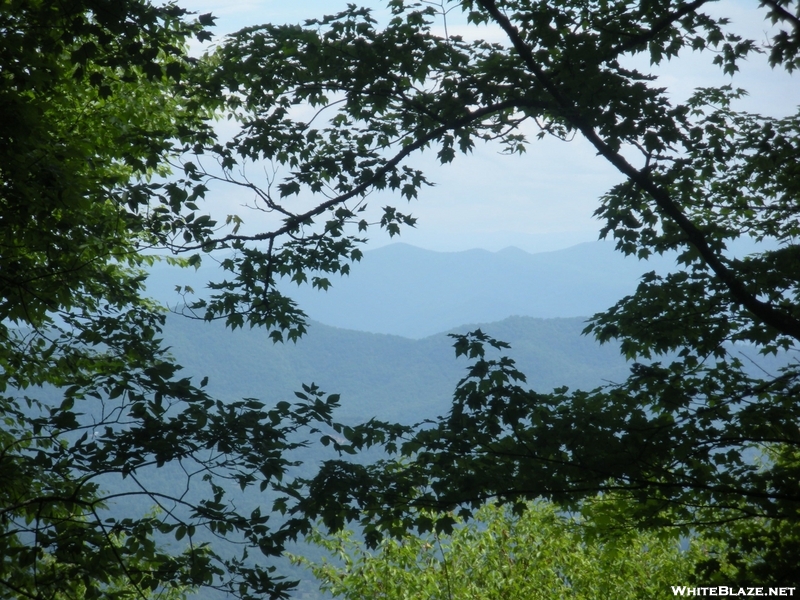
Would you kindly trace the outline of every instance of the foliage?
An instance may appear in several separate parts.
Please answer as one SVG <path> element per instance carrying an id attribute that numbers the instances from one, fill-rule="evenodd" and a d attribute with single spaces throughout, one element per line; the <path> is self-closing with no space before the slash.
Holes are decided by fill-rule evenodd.
<path id="1" fill-rule="evenodd" d="M 770 65 L 791 71 L 799 65 L 797 1 L 764 0 L 761 7 L 778 31 L 766 49 L 728 32 L 728 20 L 703 13 L 705 1 L 464 0 L 438 6 L 391 1 L 392 19 L 380 28 L 367 10 L 355 8 L 299 26 L 245 28 L 200 62 L 188 59 L 184 46 L 190 35 L 207 38 L 208 15 L 193 23 L 174 5 L 155 7 L 143 1 L 77 0 L 55 4 L 38 0 L 6 0 L 0 12 L 0 99 L 5 117 L 0 126 L 0 367 L 0 511 L 0 586 L 20 597 L 100 597 L 122 578 L 140 593 L 177 586 L 211 586 L 242 597 L 284 595 L 289 585 L 248 554 L 280 555 L 285 542 L 320 516 L 332 528 L 360 518 L 369 541 L 408 529 L 419 517 L 408 506 L 475 509 L 489 497 L 515 502 L 543 495 L 573 508 L 599 491 L 617 491 L 608 522 L 623 518 L 643 527 L 670 525 L 687 532 L 736 522 L 746 534 L 723 563 L 741 574 L 779 575 L 769 558 L 798 530 L 798 366 L 793 358 L 777 373 L 750 374 L 734 344 L 751 344 L 763 352 L 795 351 L 800 334 L 797 237 L 798 117 L 767 118 L 734 110 L 741 92 L 731 88 L 700 90 L 678 104 L 652 75 L 627 66 L 631 56 L 643 55 L 654 65 L 694 50 L 709 51 L 728 74 L 764 50 Z M 186 313 L 236 326 L 265 326 L 275 340 L 296 339 L 305 332 L 304 314 L 275 286 L 282 277 L 326 289 L 329 273 L 347 273 L 365 233 L 376 225 L 394 235 L 414 218 L 390 205 L 373 212 L 366 199 L 373 190 L 393 190 L 413 199 L 429 180 L 406 160 L 426 150 L 446 164 L 481 141 L 497 141 L 509 152 L 524 152 L 531 123 L 535 136 L 583 136 L 626 180 L 603 196 L 597 213 L 622 252 L 642 256 L 676 250 L 684 270 L 665 276 L 646 274 L 636 293 L 591 320 L 588 330 L 601 341 L 617 339 L 634 365 L 627 383 L 589 392 L 539 393 L 522 388 L 523 378 L 509 358 L 486 359 L 483 345 L 504 346 L 480 332 L 457 338 L 456 349 L 474 360 L 448 415 L 417 430 L 375 422 L 320 438 L 339 452 L 381 443 L 406 459 L 367 465 L 330 460 L 307 486 L 282 480 L 303 437 L 330 422 L 337 399 L 307 385 L 297 406 L 285 402 L 269 407 L 252 398 L 224 404 L 184 377 L 159 340 L 164 314 L 140 293 L 151 247 L 187 255 L 174 262 L 197 267 L 204 252 L 228 250 L 210 298 L 191 302 Z M 277 217 L 275 227 L 256 233 L 240 231 L 241 218 L 200 211 L 209 183 L 219 179 L 254 196 L 256 208 Z M 238 512 L 230 486 L 283 492 L 273 507 L 294 517 L 271 528 L 268 514 Z M 469 41 L 437 28 L 447 9 L 461 8 L 471 23 L 501 29 L 507 42 Z M 163 507 L 162 515 L 111 516 L 102 506 L 137 495 Z M 778 245 L 737 259 L 727 247 L 741 236 Z M 225 112 L 240 128 L 231 140 L 218 139 L 208 119 Z M 146 477 L 155 469 L 181 475 L 179 487 L 155 491 Z M 246 165 L 255 161 L 270 161 L 274 173 L 261 182 L 248 179 Z M 241 545 L 235 557 L 203 542 L 211 537 Z M 172 536 L 179 549 L 158 546 Z M 205 169 L 209 156 L 222 170 Z"/>
<path id="2" fill-rule="evenodd" d="M 520 516 L 513 514 L 509 508 L 491 504 L 483 506 L 468 525 L 458 521 L 450 534 L 428 533 L 384 540 L 374 552 L 367 551 L 349 531 L 330 536 L 314 533 L 310 540 L 325 549 L 335 560 L 316 563 L 300 558 L 294 559 L 310 568 L 324 590 L 336 597 L 351 599 L 382 598 L 389 600 L 405 598 L 458 599 L 542 599 L 559 598 L 592 599 L 600 597 L 629 598 L 662 598 L 678 582 L 692 581 L 692 561 L 702 553 L 695 543 L 686 551 L 681 550 L 676 541 L 662 540 L 653 535 L 629 530 L 603 540 L 586 538 L 579 522 L 545 502 L 530 502 Z M 436 514 L 422 513 L 434 522 Z"/>
<path id="3" fill-rule="evenodd" d="M 5 114 L 0 130 L 3 141 L 0 158 L 4 244 L 2 320 L 40 327 L 48 321 L 48 311 L 78 307 L 91 298 L 131 295 L 122 267 L 140 265 L 145 259 L 136 253 L 144 245 L 153 243 L 155 216 L 144 214 L 161 186 L 143 181 L 129 185 L 131 178 L 146 178 L 163 171 L 175 145 L 204 140 L 203 113 L 190 109 L 185 99 L 171 93 L 189 67 L 182 45 L 189 36 L 208 37 L 200 23 L 183 22 L 184 11 L 174 6 L 157 9 L 143 2 L 70 2 L 57 4 L 25 0 L 3 2 L 1 18 L 3 71 L 0 98 Z"/>
<path id="4" fill-rule="evenodd" d="M 457 352 L 475 359 L 448 415 L 414 432 L 373 423 L 345 432 L 352 449 L 379 443 L 409 460 L 365 466 L 330 460 L 297 501 L 297 511 L 339 528 L 347 519 L 362 519 L 369 540 L 411 527 L 415 518 L 403 508 L 412 505 L 469 511 L 493 496 L 505 501 L 544 496 L 571 508 L 598 491 L 620 491 L 619 516 L 642 527 L 673 526 L 687 532 L 740 521 L 769 523 L 768 529 L 797 531 L 800 508 L 794 454 L 800 441 L 797 348 L 800 332 L 797 234 L 799 116 L 765 117 L 735 110 L 743 91 L 734 88 L 698 89 L 686 101 L 670 96 L 655 75 L 629 66 L 637 54 L 655 66 L 695 50 L 709 53 L 724 72 L 734 76 L 741 60 L 758 61 L 762 53 L 771 66 L 793 71 L 798 63 L 798 3 L 763 1 L 762 13 L 775 23 L 775 34 L 765 47 L 730 32 L 728 19 L 704 13 L 706 1 L 600 2 L 509 0 L 465 0 L 443 4 L 391 2 L 392 18 L 380 28 L 367 10 L 355 8 L 298 26 L 265 26 L 244 29 L 219 50 L 207 87 L 237 113 L 243 127 L 231 144 L 217 150 L 226 169 L 255 160 L 270 160 L 276 174 L 260 198 L 264 208 L 284 215 L 283 226 L 250 239 L 270 241 L 269 249 L 229 266 L 304 279 L 303 267 L 337 272 L 369 222 L 360 216 L 370 191 L 388 189 L 412 199 L 429 180 L 405 162 L 412 154 L 430 150 L 445 164 L 483 140 L 499 142 L 507 152 L 523 152 L 529 136 L 584 137 L 625 179 L 600 199 L 601 235 L 615 239 L 620 252 L 642 258 L 675 250 L 682 269 L 668 275 L 644 274 L 636 293 L 591 320 L 586 330 L 600 341 L 617 340 L 634 366 L 626 383 L 605 389 L 545 394 L 523 388 L 524 378 L 510 359 L 485 359 L 483 344 L 502 346 L 481 332 L 456 338 Z M 502 30 L 506 42 L 469 41 L 439 28 L 448 11 L 461 9 L 472 23 Z M 736 350 L 744 343 L 765 354 L 788 352 L 785 368 L 753 375 Z M 380 222 L 392 232 L 411 218 L 388 206 Z M 739 258 L 728 249 L 739 238 L 755 240 L 758 251 Z M 311 245 L 326 258 L 317 263 L 286 260 L 288 250 L 302 255 Z M 246 293 L 235 297 L 245 309 L 259 311 Z M 324 198 L 310 208 L 298 201 L 315 193 Z M 279 253 L 271 245 L 288 235 L 290 239 Z M 210 303 L 208 317 L 216 316 L 224 306 Z M 246 237 L 221 239 L 243 244 Z M 315 218 L 324 222 L 311 234 Z"/>
<path id="5" fill-rule="evenodd" d="M 337 400 L 309 387 L 297 405 L 283 402 L 271 407 L 252 399 L 228 403 L 213 399 L 180 372 L 159 338 L 165 311 L 142 296 L 143 267 L 153 264 L 152 247 L 164 247 L 177 237 L 189 242 L 214 230 L 213 220 L 192 217 L 206 189 L 201 181 L 170 175 L 171 164 L 184 150 L 210 144 L 216 139 L 209 123 L 214 109 L 193 91 L 190 75 L 201 66 L 185 52 L 189 38 L 208 39 L 209 14 L 194 20 L 174 4 L 158 7 L 139 0 L 78 0 L 54 3 L 37 0 L 7 0 L 0 5 L 0 245 L 0 594 L 4 598 L 116 598 L 181 595 L 186 588 L 209 586 L 241 597 L 284 596 L 289 584 L 272 573 L 272 567 L 246 559 L 253 548 L 270 557 L 280 553 L 291 526 L 270 527 L 259 511 L 241 515 L 229 499 L 231 486 L 265 488 L 278 484 L 292 461 L 290 451 L 304 445 L 297 432 L 327 419 Z M 168 486 L 159 485 L 154 470 L 168 471 Z"/>

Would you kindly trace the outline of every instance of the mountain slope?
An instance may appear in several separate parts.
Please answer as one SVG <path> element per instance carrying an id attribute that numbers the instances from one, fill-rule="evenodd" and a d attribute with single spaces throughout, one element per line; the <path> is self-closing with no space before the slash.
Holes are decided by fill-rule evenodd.
<path id="1" fill-rule="evenodd" d="M 223 398 L 257 397 L 268 400 L 291 399 L 302 383 L 315 383 L 327 392 L 342 394 L 342 408 L 338 418 L 358 420 L 374 417 L 407 422 L 433 417 L 446 411 L 457 383 L 464 375 L 467 361 L 455 358 L 451 339 L 444 333 L 417 340 L 388 335 L 349 331 L 312 322 L 308 335 L 295 344 L 273 344 L 261 330 L 227 330 L 221 324 L 192 321 L 176 316 L 169 319 L 165 337 L 177 359 L 195 376 L 209 376 L 209 390 Z M 529 386 L 544 392 L 561 385 L 590 388 L 609 380 L 622 381 L 626 371 L 625 363 L 614 345 L 599 346 L 593 339 L 580 335 L 584 319 L 538 319 L 527 317 L 512 317 L 496 323 L 460 326 L 456 331 L 463 332 L 480 327 L 487 333 L 510 343 L 513 348 L 506 353 L 516 360 L 520 369 L 527 374 Z"/>

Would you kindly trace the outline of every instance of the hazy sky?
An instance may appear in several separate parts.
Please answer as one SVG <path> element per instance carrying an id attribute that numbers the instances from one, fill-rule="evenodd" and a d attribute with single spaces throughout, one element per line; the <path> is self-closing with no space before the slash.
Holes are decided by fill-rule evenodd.
<path id="1" fill-rule="evenodd" d="M 587 143 L 577 138 L 569 144 L 552 139 L 532 142 L 527 153 L 521 156 L 501 156 L 494 147 L 478 147 L 470 157 L 459 156 L 451 165 L 440 167 L 422 156 L 415 164 L 424 165 L 429 178 L 437 183 L 436 187 L 424 189 L 408 209 L 419 219 L 416 230 L 404 230 L 400 241 L 435 250 L 462 250 L 472 248 L 495 250 L 514 245 L 530 252 L 557 249 L 596 239 L 600 224 L 591 217 L 599 196 L 621 179 L 616 171 L 596 156 Z M 218 18 L 215 33 L 221 36 L 246 26 L 269 22 L 281 23 L 295 22 L 336 12 L 346 7 L 347 1 L 277 0 L 251 0 L 247 2 L 223 2 L 219 0 L 178 0 L 181 5 L 201 13 L 210 12 Z M 733 80 L 734 85 L 747 89 L 751 94 L 739 107 L 746 110 L 779 116 L 795 110 L 800 103 L 800 86 L 797 79 L 779 71 L 772 71 L 763 58 L 753 58 Z M 659 81 L 677 101 L 687 97 L 695 87 L 728 84 L 732 80 L 711 64 L 712 54 L 690 54 L 658 69 Z M 708 11 L 729 16 L 739 34 L 758 40 L 767 40 L 769 25 L 755 2 L 737 1 L 716 2 Z M 463 23 L 458 12 L 453 10 L 448 17 L 448 31 L 470 37 L 499 37 L 502 32 L 485 29 L 479 32 Z M 240 213 L 251 228 L 258 228 L 259 215 L 241 208 Z M 371 233 L 371 246 L 378 246 L 392 241 L 384 233 Z M 374 7 L 378 18 L 385 11 L 383 2 L 365 0 L 359 4 Z M 235 207 L 247 201 L 229 196 L 226 200 Z M 636 65 L 641 71 L 653 70 L 644 62 Z M 396 198 L 398 209 L 407 202 Z M 377 198 L 381 204 L 393 201 Z"/>

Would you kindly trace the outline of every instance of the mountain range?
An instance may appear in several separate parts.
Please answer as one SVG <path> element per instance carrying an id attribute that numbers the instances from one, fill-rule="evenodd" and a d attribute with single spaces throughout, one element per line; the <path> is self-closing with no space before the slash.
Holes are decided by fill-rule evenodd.
<path id="1" fill-rule="evenodd" d="M 466 373 L 467 359 L 455 359 L 452 339 L 443 333 L 416 340 L 390 335 L 352 331 L 311 322 L 308 334 L 295 343 L 274 344 L 262 329 L 228 331 L 221 323 L 198 322 L 175 316 L 170 318 L 164 334 L 173 354 L 189 375 L 209 377 L 208 390 L 224 400 L 252 397 L 273 401 L 294 398 L 293 392 L 305 384 L 315 383 L 325 392 L 341 394 L 341 408 L 337 415 L 341 420 L 356 421 L 373 418 L 409 423 L 446 413 L 456 384 Z M 581 335 L 585 319 L 539 319 L 528 317 L 511 317 L 496 323 L 464 325 L 451 331 L 462 333 L 479 328 L 512 346 L 506 353 L 528 377 L 528 386 L 544 393 L 562 385 L 589 389 L 610 381 L 623 381 L 627 370 L 626 364 L 615 345 L 598 345 L 592 338 Z"/>
<path id="2" fill-rule="evenodd" d="M 674 258 L 655 257 L 646 262 L 627 257 L 614 250 L 614 243 L 598 241 L 580 244 L 563 250 L 531 254 L 513 247 L 496 252 L 473 250 L 458 252 L 434 252 L 399 243 L 365 251 L 361 261 L 353 265 L 348 276 L 331 278 L 332 286 L 328 291 L 315 290 L 309 286 L 283 282 L 281 288 L 314 320 L 334 327 L 414 338 L 423 338 L 469 323 L 494 322 L 513 316 L 547 318 L 587 316 L 608 308 L 621 298 L 635 290 L 639 276 L 648 271 L 664 272 L 674 265 Z M 154 267 L 148 281 L 148 290 L 155 297 L 173 306 L 183 300 L 173 291 L 176 285 L 189 285 L 201 296 L 208 280 L 219 276 L 214 261 L 206 260 L 199 270 L 172 268 L 160 263 Z"/>
<path id="3" fill-rule="evenodd" d="M 639 276 L 648 271 L 664 272 L 674 266 L 674 259 L 659 257 L 646 263 L 619 255 L 610 243 L 595 242 L 553 252 L 530 254 L 512 247 L 495 253 L 482 250 L 443 253 L 397 244 L 367 251 L 348 277 L 337 278 L 327 293 L 287 283 L 283 288 L 311 318 L 308 333 L 295 343 L 274 344 L 266 331 L 255 329 L 228 330 L 222 323 L 191 320 L 173 314 L 168 317 L 163 338 L 178 362 L 185 367 L 184 374 L 208 379 L 208 392 L 221 399 L 257 398 L 267 402 L 292 400 L 302 384 L 317 384 L 324 392 L 341 394 L 341 405 L 333 416 L 338 422 L 359 423 L 374 417 L 386 421 L 410 424 L 447 413 L 457 382 L 465 375 L 469 360 L 455 357 L 450 334 L 479 329 L 512 345 L 505 353 L 527 377 L 526 387 L 545 393 L 558 386 L 587 389 L 624 380 L 629 369 L 616 344 L 599 345 L 593 338 L 581 335 L 588 316 L 607 308 L 635 290 Z M 190 285 L 202 295 L 205 282 L 215 277 L 213 260 L 197 269 L 171 269 L 162 264 L 154 267 L 147 286 L 152 296 L 175 307 L 182 299 L 173 291 L 176 285 Z M 280 562 L 282 571 L 303 581 L 295 597 L 313 599 L 323 598 L 306 573 Z M 271 505 L 271 496 L 249 491 L 236 499 L 245 509 Z M 311 447 L 305 450 L 303 469 L 311 469 L 325 455 L 322 448 Z M 167 490 L 174 484 L 170 470 L 150 474 Z M 118 505 L 114 509 L 125 513 L 149 508 Z M 305 554 L 319 552 L 300 544 L 295 550 Z"/>

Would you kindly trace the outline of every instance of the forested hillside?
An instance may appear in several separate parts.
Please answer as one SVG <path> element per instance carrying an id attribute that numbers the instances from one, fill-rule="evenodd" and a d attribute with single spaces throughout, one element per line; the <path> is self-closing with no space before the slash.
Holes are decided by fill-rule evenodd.
<path id="1" fill-rule="evenodd" d="M 171 316 L 165 329 L 166 340 L 178 362 L 186 366 L 186 373 L 209 376 L 209 390 L 222 398 L 233 399 L 252 397 L 272 400 L 291 399 L 302 383 L 315 383 L 327 392 L 342 394 L 339 417 L 348 420 L 376 417 L 408 423 L 442 414 L 448 409 L 456 383 L 466 374 L 467 361 L 455 357 L 452 339 L 443 333 L 418 340 L 339 329 L 313 322 L 307 335 L 296 343 L 274 344 L 262 330 L 229 330 L 218 323 L 207 323 Z M 512 317 L 496 323 L 463 325 L 455 330 L 462 333 L 479 327 L 512 344 L 510 355 L 514 357 L 534 388 L 545 391 L 561 385 L 589 389 L 610 381 L 619 381 L 626 376 L 626 365 L 615 343 L 602 346 L 580 333 L 584 326 L 584 319 L 538 319 L 527 317 Z"/>

